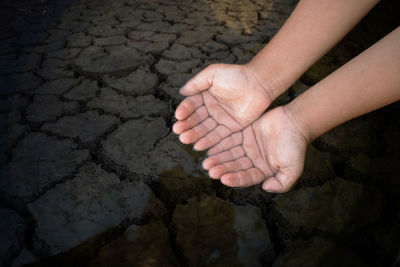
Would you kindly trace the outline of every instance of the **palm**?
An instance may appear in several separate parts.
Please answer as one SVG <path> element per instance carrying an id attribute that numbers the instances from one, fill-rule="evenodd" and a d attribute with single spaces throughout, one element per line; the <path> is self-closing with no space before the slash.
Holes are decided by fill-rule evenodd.
<path id="1" fill-rule="evenodd" d="M 238 65 L 223 65 L 214 65 L 202 72 L 187 83 L 181 91 L 189 96 L 185 98 L 176 110 L 176 116 L 179 121 L 173 127 L 175 133 L 180 135 L 180 140 L 187 144 L 196 142 L 194 146 L 196 150 L 204 150 L 216 144 L 226 137 L 237 131 L 241 130 L 247 126 L 259 117 L 269 105 L 271 101 L 264 88 L 260 85 L 255 77 L 246 67 Z"/>
<path id="2" fill-rule="evenodd" d="M 210 177 L 221 180 L 226 186 L 239 187 L 254 185 L 264 182 L 263 189 L 278 192 L 286 192 L 295 182 L 301 174 L 303 170 L 306 147 L 306 140 L 303 136 L 291 122 L 283 108 L 279 107 L 267 113 L 252 124 L 241 131 L 233 134 L 225 139 L 209 150 L 209 156 L 203 163 L 203 167 L 209 170 Z"/>

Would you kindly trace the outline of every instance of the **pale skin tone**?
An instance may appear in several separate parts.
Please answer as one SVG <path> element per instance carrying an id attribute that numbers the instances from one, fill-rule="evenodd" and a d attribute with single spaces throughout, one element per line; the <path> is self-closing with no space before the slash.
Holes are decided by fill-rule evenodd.
<path id="1" fill-rule="evenodd" d="M 372 1 L 344 1 L 325 1 L 318 5 L 310 1 L 301 1 L 281 30 L 267 46 L 248 64 L 244 66 L 217 65 L 203 71 L 184 86 L 181 92 L 188 96 L 177 109 L 176 116 L 178 120 L 173 129 L 184 143 L 195 143 L 195 149 L 202 150 L 214 146 L 208 151 L 209 157 L 203 163 L 211 178 L 220 179 L 223 184 L 234 187 L 242 187 L 262 183 L 264 190 L 275 192 L 287 192 L 302 174 L 307 143 L 332 128 L 350 119 L 398 100 L 400 96 L 400 57 L 399 53 L 400 41 L 400 29 L 396 30 L 375 45 L 287 105 L 270 111 L 251 124 L 250 123 L 259 117 L 270 103 L 292 83 L 316 60 L 346 33 L 376 3 Z M 313 41 L 318 43 L 311 50 Z M 320 12 L 315 11 L 320 6 Z M 318 20 L 321 15 L 324 20 Z"/>
<path id="2" fill-rule="evenodd" d="M 245 129 L 226 138 L 208 151 L 209 156 L 203 163 L 203 167 L 208 170 L 211 178 L 220 179 L 223 184 L 233 187 L 242 187 L 262 183 L 263 190 L 280 193 L 287 192 L 294 184 L 300 176 L 303 170 L 307 144 L 322 134 L 346 121 L 394 102 L 400 100 L 400 26 L 383 39 L 285 106 L 279 107 L 268 112 Z"/>
<path id="3" fill-rule="evenodd" d="M 188 82 L 181 88 L 180 93 L 188 97 L 177 107 L 175 115 L 178 121 L 173 127 L 173 131 L 178 134 L 181 142 L 187 144 L 194 143 L 194 150 L 206 150 L 234 132 L 241 130 L 253 122 L 267 109 L 271 102 L 285 91 L 317 60 L 322 56 L 350 30 L 376 4 L 378 0 L 302 0 L 298 5 L 282 28 L 266 46 L 247 65 L 226 65 L 220 64 L 212 65 L 201 72 Z"/>

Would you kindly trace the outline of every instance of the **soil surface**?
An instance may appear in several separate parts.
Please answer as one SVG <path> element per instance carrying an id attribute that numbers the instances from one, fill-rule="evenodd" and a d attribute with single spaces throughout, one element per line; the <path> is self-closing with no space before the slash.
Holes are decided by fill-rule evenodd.
<path id="1" fill-rule="evenodd" d="M 0 10 L 0 116 L 0 266 L 180 266 L 399 266 L 400 259 L 400 104 L 396 103 L 342 125 L 319 138 L 309 146 L 304 174 L 291 192 L 279 195 L 263 192 L 259 186 L 242 189 L 231 189 L 209 179 L 200 164 L 205 155 L 181 144 L 171 131 L 174 111 L 181 98 L 177 90 L 191 77 L 211 63 L 246 63 L 274 36 L 297 4 L 292 0 L 76 0 L 3 1 Z M 285 104 L 375 42 L 399 25 L 394 0 L 381 3 L 349 34 L 271 106 Z"/>

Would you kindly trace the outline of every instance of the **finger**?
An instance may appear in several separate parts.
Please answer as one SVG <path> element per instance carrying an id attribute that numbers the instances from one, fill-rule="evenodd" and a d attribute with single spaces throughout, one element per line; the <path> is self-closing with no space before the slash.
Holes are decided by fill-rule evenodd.
<path id="1" fill-rule="evenodd" d="M 207 149 L 212 146 L 218 143 L 224 138 L 228 136 L 232 133 L 232 131 L 226 127 L 222 125 L 220 125 L 210 132 L 204 137 L 199 140 L 195 143 L 194 148 L 195 150 L 200 151 Z"/>
<path id="2" fill-rule="evenodd" d="M 223 164 L 212 167 L 209 171 L 209 176 L 214 179 L 216 179 L 220 178 L 223 174 L 228 173 L 234 173 L 242 171 L 244 171 L 253 167 L 253 165 L 251 161 L 250 161 L 248 157 L 243 157 L 236 160 L 229 162 L 223 163 Z"/>
<path id="3" fill-rule="evenodd" d="M 243 140 L 242 132 L 237 132 L 225 138 L 218 143 L 213 147 L 209 149 L 207 153 L 209 156 L 214 155 L 223 151 L 227 150 L 231 148 L 242 144 Z"/>
<path id="4" fill-rule="evenodd" d="M 209 132 L 217 127 L 217 122 L 216 124 L 215 120 L 210 117 L 205 120 L 199 124 L 192 128 L 184 132 L 179 136 L 179 140 L 183 143 L 185 144 L 189 144 L 195 142 L 206 135 Z"/>
<path id="5" fill-rule="evenodd" d="M 245 187 L 258 184 L 262 182 L 266 179 L 262 172 L 257 168 L 252 168 L 247 170 L 234 173 L 229 173 L 222 175 L 221 180 L 220 178 L 222 184 L 232 187 Z"/>
<path id="6" fill-rule="evenodd" d="M 273 193 L 283 193 L 288 192 L 293 185 L 294 185 L 297 180 L 298 177 L 287 175 L 281 171 L 280 171 L 275 175 L 277 176 L 269 178 L 263 183 L 262 187 L 265 191 Z"/>
<path id="7" fill-rule="evenodd" d="M 173 129 L 174 133 L 179 134 L 180 134 L 186 130 L 192 128 L 200 123 L 206 119 L 209 115 L 205 106 L 201 106 L 193 112 L 190 116 L 183 120 L 178 121 L 173 125 Z"/>
<path id="8" fill-rule="evenodd" d="M 201 94 L 191 96 L 187 97 L 180 103 L 175 112 L 175 116 L 178 120 L 182 120 L 185 119 L 204 103 L 203 98 Z"/>
<path id="9" fill-rule="evenodd" d="M 218 164 L 219 164 L 219 158 L 211 156 L 211 157 L 206 158 L 203 162 L 202 165 L 203 169 L 208 170 L 214 166 Z"/>
<path id="10" fill-rule="evenodd" d="M 212 86 L 213 78 L 215 70 L 215 65 L 210 65 L 192 78 L 180 89 L 179 93 L 185 96 L 188 96 L 196 94 L 200 92 L 208 89 Z"/>
<path id="11" fill-rule="evenodd" d="M 245 152 L 242 146 L 237 146 L 230 149 L 222 152 L 209 157 L 203 163 L 203 168 L 207 170 L 216 165 L 218 165 L 227 162 L 233 161 L 242 157 L 245 156 Z"/>

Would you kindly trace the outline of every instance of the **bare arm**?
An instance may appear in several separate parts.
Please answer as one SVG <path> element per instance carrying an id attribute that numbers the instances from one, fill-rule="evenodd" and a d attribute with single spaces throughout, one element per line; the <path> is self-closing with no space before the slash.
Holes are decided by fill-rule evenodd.
<path id="1" fill-rule="evenodd" d="M 309 142 L 332 128 L 351 119 L 399 100 L 400 98 L 400 26 L 384 38 L 326 78 L 295 99 L 285 107 L 289 116 Z"/>
<path id="2" fill-rule="evenodd" d="M 180 93 L 186 97 L 176 109 L 175 115 L 178 120 L 173 127 L 173 131 L 179 135 L 180 141 L 186 144 L 194 143 L 195 150 L 205 150 L 217 144 L 224 138 L 248 126 L 263 114 L 273 100 L 286 90 L 319 58 L 325 53 L 337 42 L 379 1 L 377 0 L 302 0 L 279 32 L 252 61 L 245 65 L 236 65 L 214 64 L 205 69 L 190 80 L 180 89 Z"/>
<path id="3" fill-rule="evenodd" d="M 248 66 L 254 69 L 260 82 L 266 85 L 266 88 L 270 90 L 269 94 L 273 100 L 285 91 L 314 63 L 327 52 L 351 30 L 378 2 L 378 0 L 301 0 L 289 18 L 273 39 L 251 61 Z"/>
<path id="4" fill-rule="evenodd" d="M 208 170 L 210 177 L 221 180 L 223 184 L 234 187 L 248 186 L 263 183 L 263 189 L 272 192 L 287 192 L 301 175 L 304 165 L 307 143 L 332 128 L 355 117 L 396 101 L 400 99 L 400 27 L 373 46 L 298 97 L 287 105 L 278 107 L 266 113 L 252 124 L 240 132 L 226 138 L 208 151 L 209 156 L 203 163 L 203 167 Z"/>

